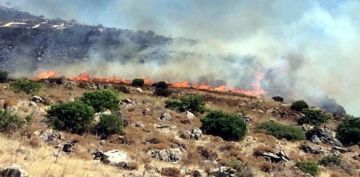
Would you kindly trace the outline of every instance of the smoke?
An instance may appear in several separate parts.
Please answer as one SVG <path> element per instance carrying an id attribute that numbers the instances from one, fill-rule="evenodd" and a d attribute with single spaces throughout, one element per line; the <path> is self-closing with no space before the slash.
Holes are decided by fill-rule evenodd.
<path id="1" fill-rule="evenodd" d="M 257 72 L 265 72 L 265 78 L 262 84 L 270 95 L 279 95 L 296 99 L 305 99 L 319 102 L 328 100 L 324 95 L 334 98 L 352 114 L 360 115 L 359 102 L 360 80 L 354 77 L 358 71 L 360 64 L 360 32 L 360 17 L 358 13 L 360 2 L 349 0 L 340 1 L 334 0 L 307 0 L 303 1 L 281 0 L 274 1 L 262 0 L 230 0 L 226 1 L 190 0 L 175 0 L 171 1 L 163 0 L 150 1 L 144 0 L 81 0 L 75 1 L 65 0 L 61 1 L 23 0 L 11 0 L 11 6 L 37 14 L 53 18 L 59 17 L 67 19 L 74 19 L 83 23 L 141 30 L 152 30 L 165 36 L 184 37 L 199 40 L 197 45 L 185 45 L 175 42 L 171 45 L 158 46 L 133 54 L 135 46 L 129 42 L 129 47 L 120 50 L 113 49 L 120 56 L 132 54 L 133 59 L 125 62 L 121 61 L 105 62 L 101 59 L 106 55 L 98 51 L 92 51 L 89 63 L 84 64 L 84 69 L 91 73 L 110 76 L 114 74 L 131 78 L 135 76 L 169 80 L 188 80 L 192 81 L 207 80 L 222 80 L 233 86 L 250 87 Z M 166 60 L 153 60 L 144 62 L 141 57 L 156 50 L 160 50 L 167 54 Z M 65 67 L 68 73 L 78 71 L 79 66 Z M 7 2 L 0 0 L 0 5 Z"/>

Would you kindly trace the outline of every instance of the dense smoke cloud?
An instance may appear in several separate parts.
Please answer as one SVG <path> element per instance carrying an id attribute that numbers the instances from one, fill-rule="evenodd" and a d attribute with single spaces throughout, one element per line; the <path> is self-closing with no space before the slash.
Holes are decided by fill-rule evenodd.
<path id="1" fill-rule="evenodd" d="M 197 80 L 203 76 L 226 80 L 231 85 L 250 85 L 256 72 L 265 72 L 265 79 L 262 84 L 270 94 L 296 98 L 312 99 L 318 101 L 326 95 L 336 99 L 340 104 L 344 105 L 350 114 L 360 115 L 359 102 L 360 79 L 355 78 L 360 64 L 360 16 L 358 12 L 360 1 L 314 0 L 297 1 L 287 0 L 270 1 L 266 0 L 230 0 L 226 1 L 190 0 L 158 0 L 154 1 L 140 0 L 79 0 L 75 1 L 65 0 L 60 1 L 26 0 L 12 0 L 10 6 L 53 18 L 75 19 L 80 22 L 91 24 L 102 24 L 106 26 L 126 28 L 138 30 L 151 30 L 167 36 L 192 38 L 201 41 L 198 45 L 190 47 L 177 45 L 167 46 L 166 51 L 175 51 L 182 53 L 192 53 L 192 55 L 173 55 L 163 66 L 155 62 L 144 64 L 135 61 L 124 63 L 111 63 L 104 75 L 119 72 L 125 76 L 133 76 L 134 68 L 138 68 L 136 74 L 164 79 L 191 80 Z M 94 52 L 92 63 L 96 66 L 101 62 L 101 53 Z M 1 4 L 5 4 L 6 0 L 0 0 Z M 104 72 L 95 68 L 96 72 Z"/>

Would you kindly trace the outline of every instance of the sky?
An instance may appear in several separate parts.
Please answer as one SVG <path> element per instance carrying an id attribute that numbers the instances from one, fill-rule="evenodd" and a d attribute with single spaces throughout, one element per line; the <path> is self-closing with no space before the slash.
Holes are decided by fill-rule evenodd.
<path id="1" fill-rule="evenodd" d="M 295 90 L 299 92 L 306 92 L 308 96 L 318 94 L 319 90 L 334 98 L 352 114 L 360 117 L 360 79 L 356 78 L 360 65 L 360 16 L 359 12 L 360 6 L 360 1 L 354 0 L 306 0 L 300 1 L 286 0 L 150 0 L 41 0 L 0 0 L 0 4 L 13 7 L 39 15 L 44 15 L 49 18 L 73 19 L 82 23 L 137 30 L 151 30 L 159 34 L 176 37 L 184 37 L 198 40 L 208 44 L 206 47 L 208 52 L 248 56 L 255 56 L 263 66 L 272 70 L 276 74 L 276 79 L 267 84 L 281 83 L 279 86 Z"/>

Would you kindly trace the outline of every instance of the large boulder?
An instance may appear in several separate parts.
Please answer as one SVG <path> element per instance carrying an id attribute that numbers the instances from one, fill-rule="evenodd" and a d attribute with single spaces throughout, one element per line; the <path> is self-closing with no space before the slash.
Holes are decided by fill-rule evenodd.
<path id="1" fill-rule="evenodd" d="M 106 152 L 104 152 L 100 150 L 96 151 L 93 153 L 94 157 L 94 160 L 99 160 L 105 164 L 116 165 L 123 165 L 124 163 L 128 163 L 129 159 L 129 158 L 126 152 L 116 149 L 111 150 Z"/>
<path id="2" fill-rule="evenodd" d="M 60 132 L 52 129 L 46 129 L 48 130 L 39 131 L 39 130 L 35 132 L 34 131 L 34 135 L 39 137 L 39 138 L 47 143 L 60 143 L 63 139 L 64 141 L 64 137 L 63 133 Z"/>
<path id="3" fill-rule="evenodd" d="M 178 148 L 173 148 L 169 149 L 161 149 L 163 150 L 155 149 L 149 150 L 147 153 L 150 157 L 164 161 L 169 162 L 176 162 L 181 160 L 182 156 L 182 151 Z"/>
<path id="4" fill-rule="evenodd" d="M 192 112 L 188 111 L 186 111 L 185 115 L 186 113 L 186 118 L 190 120 L 192 120 L 196 118 L 194 114 Z"/>
<path id="5" fill-rule="evenodd" d="M 325 152 L 320 148 L 322 147 L 320 147 L 306 143 L 307 144 L 302 144 L 300 147 L 300 149 L 304 151 L 305 153 L 320 154 Z"/>
<path id="6" fill-rule="evenodd" d="M 17 165 L 11 165 L 13 166 L 6 167 L 1 169 L 0 172 L 0 177 L 29 177 L 28 173 L 21 167 Z"/>

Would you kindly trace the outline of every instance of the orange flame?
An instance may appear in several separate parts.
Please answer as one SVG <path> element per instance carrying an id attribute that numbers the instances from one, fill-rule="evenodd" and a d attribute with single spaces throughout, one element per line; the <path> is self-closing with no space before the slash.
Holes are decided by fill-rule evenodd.
<path id="1" fill-rule="evenodd" d="M 232 88 L 226 85 L 214 86 L 209 85 L 204 83 L 191 83 L 186 81 L 171 83 L 171 87 L 176 88 L 193 88 L 206 91 L 229 92 L 236 93 L 253 96 L 259 97 L 257 96 L 262 96 L 267 92 L 261 87 L 261 82 L 264 78 L 264 73 L 260 73 L 256 75 L 256 78 L 252 85 L 252 89 Z M 71 80 L 79 82 L 90 82 L 121 84 L 130 84 L 131 82 L 130 80 L 121 78 L 116 76 L 108 77 L 92 77 L 86 73 L 82 73 L 77 76 L 68 78 Z M 44 79 L 49 78 L 60 77 L 60 74 L 53 71 L 43 71 L 37 75 L 36 79 Z M 144 83 L 147 85 L 152 85 L 155 81 L 148 79 L 144 79 Z"/>

